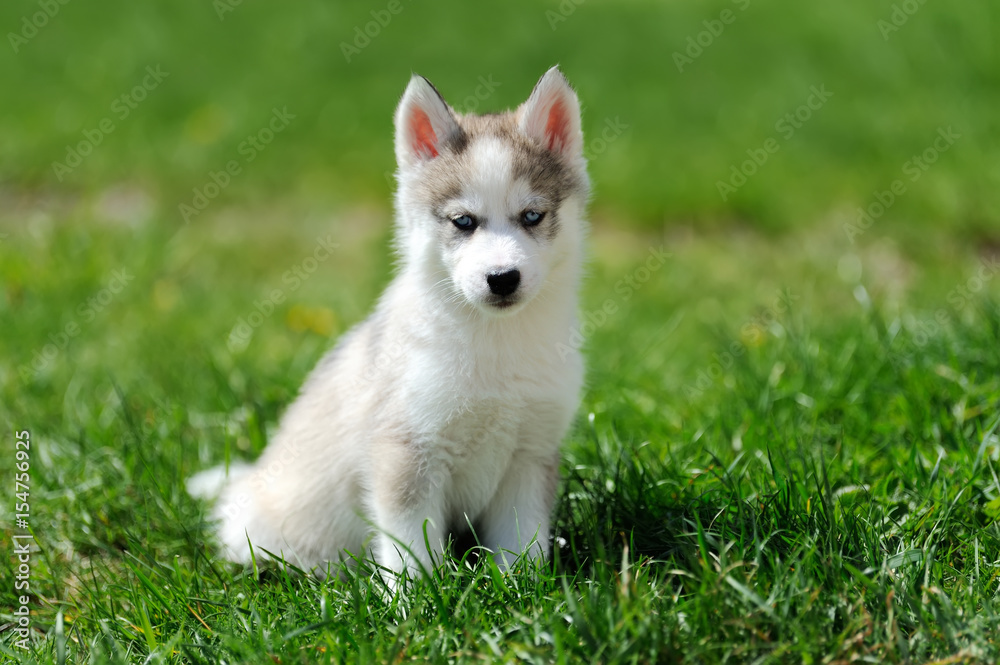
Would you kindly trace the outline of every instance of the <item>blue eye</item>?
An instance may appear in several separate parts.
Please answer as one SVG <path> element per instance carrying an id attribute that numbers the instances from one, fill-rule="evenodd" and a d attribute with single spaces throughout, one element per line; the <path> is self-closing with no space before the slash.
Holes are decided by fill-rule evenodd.
<path id="1" fill-rule="evenodd" d="M 451 220 L 456 227 L 462 230 L 472 230 L 475 226 L 475 220 L 468 214 L 456 217 Z"/>
<path id="2" fill-rule="evenodd" d="M 538 212 L 533 210 L 529 210 L 522 214 L 523 223 L 527 226 L 534 226 L 541 222 L 545 215 L 545 212 Z"/>

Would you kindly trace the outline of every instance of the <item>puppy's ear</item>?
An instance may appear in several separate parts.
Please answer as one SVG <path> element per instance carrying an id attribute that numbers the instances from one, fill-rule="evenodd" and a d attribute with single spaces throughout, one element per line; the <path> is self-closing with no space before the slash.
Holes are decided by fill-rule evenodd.
<path id="1" fill-rule="evenodd" d="M 395 114 L 395 148 L 398 165 L 402 168 L 407 168 L 437 157 L 448 142 L 461 140 L 464 134 L 457 121 L 454 113 L 430 82 L 418 75 L 414 75 L 410 81 Z"/>
<path id="2" fill-rule="evenodd" d="M 553 67 L 541 77 L 528 100 L 518 110 L 520 127 L 526 134 L 551 151 L 569 157 L 582 156 L 583 145 L 579 101 L 574 91 L 557 67 Z"/>

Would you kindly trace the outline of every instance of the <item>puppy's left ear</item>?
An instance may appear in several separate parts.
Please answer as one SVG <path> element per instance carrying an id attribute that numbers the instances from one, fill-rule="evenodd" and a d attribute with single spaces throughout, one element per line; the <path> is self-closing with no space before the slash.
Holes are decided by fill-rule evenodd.
<path id="1" fill-rule="evenodd" d="M 395 148 L 398 165 L 402 168 L 410 167 L 437 157 L 448 142 L 461 140 L 463 132 L 456 119 L 454 113 L 431 83 L 426 79 L 418 75 L 413 75 L 395 114 Z"/>
<path id="2" fill-rule="evenodd" d="M 583 146 L 580 106 L 577 96 L 557 66 L 553 67 L 541 77 L 528 100 L 518 109 L 521 130 L 551 151 L 569 157 L 582 156 Z"/>

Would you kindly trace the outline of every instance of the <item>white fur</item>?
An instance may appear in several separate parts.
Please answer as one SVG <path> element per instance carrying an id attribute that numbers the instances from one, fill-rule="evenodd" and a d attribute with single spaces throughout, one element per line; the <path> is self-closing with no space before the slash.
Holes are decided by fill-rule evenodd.
<path id="1" fill-rule="evenodd" d="M 416 201 L 425 155 L 409 154 L 405 126 L 408 109 L 419 108 L 431 118 L 440 141 L 454 131 L 451 112 L 426 81 L 414 79 L 397 112 L 397 157 L 400 162 L 397 237 L 401 259 L 399 272 L 382 297 L 372 317 L 346 335 L 309 378 L 298 398 L 289 408 L 273 441 L 252 468 L 242 468 L 224 488 L 214 511 L 225 556 L 237 561 L 249 561 L 251 544 L 308 568 L 321 567 L 350 553 L 362 555 L 372 548 L 376 561 L 394 572 L 430 565 L 443 546 L 449 528 L 473 521 L 481 525 L 478 536 L 504 567 L 515 555 L 547 556 L 549 549 L 549 522 L 554 496 L 559 446 L 577 407 L 583 376 L 582 358 L 574 351 L 567 354 L 567 340 L 576 327 L 577 292 L 582 260 L 584 191 L 566 197 L 559 208 L 559 233 L 543 242 L 512 221 L 521 210 L 549 204 L 524 179 L 514 180 L 511 147 L 489 136 L 469 146 L 469 171 L 462 173 L 463 191 L 446 208 L 456 214 L 472 213 L 490 222 L 451 250 L 438 241 L 436 230 L 444 223 Z M 486 273 L 517 268 L 523 274 L 516 305 L 499 311 L 487 303 Z M 573 92 L 555 69 L 542 78 L 547 102 L 558 94 L 574 110 L 577 133 L 579 107 Z M 190 488 L 204 495 L 219 484 L 220 471 L 213 470 L 191 479 Z M 519 122 L 533 111 L 522 106 Z M 582 165 L 582 154 L 570 156 Z"/>
<path id="2" fill-rule="evenodd" d="M 488 272 L 501 272 L 516 268 L 521 274 L 521 290 L 523 302 L 527 302 L 537 294 L 546 276 L 551 248 L 533 240 L 508 218 L 520 210 L 537 207 L 540 198 L 523 179 L 515 180 L 511 178 L 512 165 L 509 150 L 498 139 L 486 139 L 470 148 L 473 167 L 469 176 L 467 189 L 463 196 L 455 200 L 447 211 L 452 214 L 471 213 L 478 217 L 491 219 L 490 225 L 480 230 L 457 252 L 444 252 L 443 257 L 446 268 L 467 300 L 480 305 L 486 314 L 493 313 L 485 301 L 490 293 L 483 275 Z M 508 314 L 516 310 L 521 305 L 515 305 Z M 425 220 L 424 224 L 433 224 L 433 220 Z"/>

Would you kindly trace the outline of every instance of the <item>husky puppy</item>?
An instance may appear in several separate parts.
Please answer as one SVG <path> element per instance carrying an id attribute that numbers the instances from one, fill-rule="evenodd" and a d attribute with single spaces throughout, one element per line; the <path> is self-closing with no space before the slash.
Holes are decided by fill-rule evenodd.
<path id="1" fill-rule="evenodd" d="M 318 364 L 282 420 L 277 434 L 255 464 L 206 471 L 189 480 L 191 494 L 219 496 L 214 512 L 225 556 L 243 563 L 262 548 L 308 569 L 372 550 L 376 563 L 396 573 L 431 566 L 450 533 L 474 524 L 480 544 L 490 549 L 503 569 L 517 556 L 546 557 L 550 549 L 550 515 L 558 482 L 559 447 L 578 405 L 583 376 L 583 362 L 570 338 L 577 331 L 576 309 L 585 231 L 584 210 L 589 191 L 578 98 L 557 67 L 541 77 L 527 101 L 514 111 L 488 115 L 459 115 L 426 79 L 413 75 L 394 116 L 397 177 L 395 247 L 399 256 L 398 272 L 370 317 L 350 331 Z"/>

